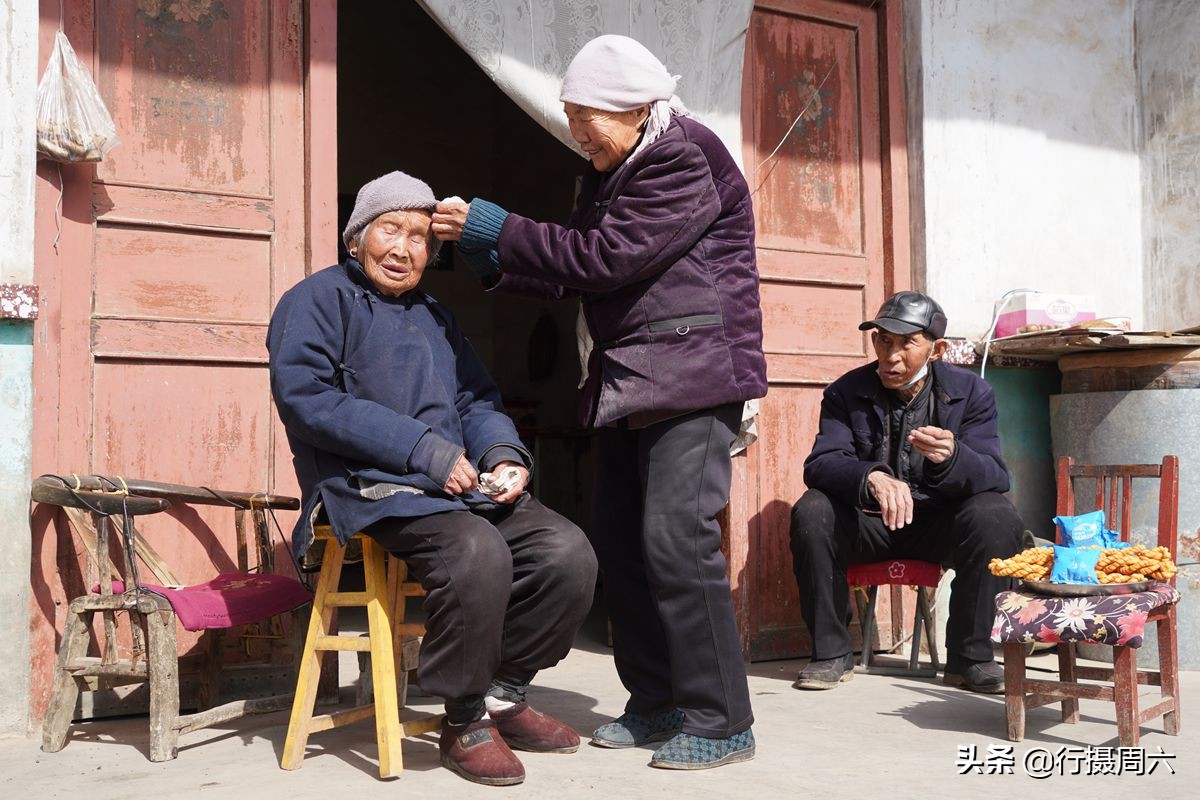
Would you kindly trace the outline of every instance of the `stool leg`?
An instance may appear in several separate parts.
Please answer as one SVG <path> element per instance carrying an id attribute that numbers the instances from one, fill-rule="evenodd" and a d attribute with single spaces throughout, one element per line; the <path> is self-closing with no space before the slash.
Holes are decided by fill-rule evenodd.
<path id="1" fill-rule="evenodd" d="M 1078 680 L 1076 673 L 1076 655 L 1074 642 L 1060 642 L 1057 647 L 1059 666 L 1059 682 L 1075 684 Z M 1061 703 L 1061 718 L 1063 722 L 1074 724 L 1078 722 L 1080 715 L 1078 698 L 1064 698 Z"/>
<path id="2" fill-rule="evenodd" d="M 314 710 L 321 673 L 321 654 L 316 648 L 318 639 L 327 634 L 335 607 L 327 605 L 327 594 L 337 591 L 340 578 L 344 553 L 344 548 L 333 543 L 326 546 L 310 615 L 307 635 L 299 661 L 297 684 L 286 738 L 280 761 L 281 768 L 289 770 L 297 769 L 302 765 Z"/>
<path id="3" fill-rule="evenodd" d="M 1023 741 L 1025 725 L 1025 691 L 1024 686 L 1025 664 L 1025 644 L 1009 642 L 1004 644 L 1005 703 L 1008 740 L 1016 742 Z"/>
<path id="4" fill-rule="evenodd" d="M 43 742 L 41 748 L 43 752 L 57 752 L 63 749 L 79 693 L 78 681 L 68 670 L 75 661 L 86 655 L 89 639 L 89 629 L 93 613 L 69 611 L 66 619 L 51 692 L 51 701 L 43 725 Z"/>
<path id="5" fill-rule="evenodd" d="M 1176 624 L 1176 606 L 1172 605 L 1168 610 L 1166 618 L 1156 621 L 1161 687 L 1161 695 L 1173 698 L 1173 709 L 1163 715 L 1164 732 L 1170 735 L 1177 735 L 1181 727 L 1180 688 L 1178 677 L 1178 638 Z"/>
<path id="6" fill-rule="evenodd" d="M 934 619 L 930 601 L 930 587 L 920 586 L 918 590 L 918 609 L 924 621 L 926 640 L 930 655 L 933 672 L 938 672 L 941 668 L 935 637 Z"/>
<path id="7" fill-rule="evenodd" d="M 157 611 L 142 615 L 147 628 L 148 652 L 147 664 L 149 680 L 150 702 L 150 760 L 156 762 L 174 759 L 177 754 L 178 729 L 176 725 L 179 713 L 179 685 L 178 656 L 175 627 L 176 619 L 173 613 Z"/>
<path id="8" fill-rule="evenodd" d="M 1137 668 L 1137 650 L 1126 646 L 1114 646 L 1114 699 L 1115 703 L 1119 745 L 1123 747 L 1136 747 L 1139 743 L 1140 737 Z"/>
<path id="9" fill-rule="evenodd" d="M 919 652 L 920 648 L 923 617 L 921 611 L 921 605 L 920 596 L 921 588 L 918 586 L 918 596 L 915 607 L 913 631 L 910 643 L 910 651 L 909 668 L 913 671 L 917 671 L 919 664 Z"/>
<path id="10" fill-rule="evenodd" d="M 860 626 L 862 637 L 862 654 L 861 663 L 864 668 L 869 668 L 873 663 L 873 653 L 875 618 L 875 611 L 877 598 L 878 586 L 871 586 L 867 591 L 868 600 L 865 611 L 860 613 Z"/>
<path id="11" fill-rule="evenodd" d="M 391 624 L 392 611 L 387 590 L 386 553 L 372 538 L 364 536 L 362 540 L 367 601 L 367 610 L 370 640 L 376 728 L 380 766 L 380 776 L 384 778 L 397 776 L 404 770 L 401 747 L 403 731 L 400 725 Z"/>

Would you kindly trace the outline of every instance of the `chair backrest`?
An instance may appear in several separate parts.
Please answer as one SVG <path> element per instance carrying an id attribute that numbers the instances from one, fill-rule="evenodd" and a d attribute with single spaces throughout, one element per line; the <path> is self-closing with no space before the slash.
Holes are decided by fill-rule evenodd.
<path id="1" fill-rule="evenodd" d="M 1157 545 L 1167 547 L 1173 557 L 1177 558 L 1179 478 L 1179 458 L 1168 454 L 1160 464 L 1134 464 L 1112 465 L 1077 464 L 1072 457 L 1064 456 L 1058 460 L 1056 513 L 1062 517 L 1076 514 L 1075 491 L 1075 480 L 1092 481 L 1094 488 L 1094 506 L 1083 511 L 1104 510 L 1107 527 L 1118 532 L 1122 541 L 1130 541 L 1133 524 L 1134 479 L 1156 479 L 1159 486 L 1157 525 Z"/>

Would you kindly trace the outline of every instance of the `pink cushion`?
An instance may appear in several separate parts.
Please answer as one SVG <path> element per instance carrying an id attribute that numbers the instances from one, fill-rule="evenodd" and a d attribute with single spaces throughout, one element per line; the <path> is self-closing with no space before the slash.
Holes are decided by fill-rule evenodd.
<path id="1" fill-rule="evenodd" d="M 940 581 L 941 567 L 937 563 L 914 559 L 897 559 L 899 560 L 870 562 L 849 565 L 847 569 L 847 583 L 852 586 L 900 585 L 910 585 L 936 587 Z"/>
<path id="2" fill-rule="evenodd" d="M 161 595 L 168 600 L 184 628 L 190 631 L 231 627 L 250 624 L 293 609 L 311 600 L 311 595 L 305 587 L 295 580 L 286 576 L 269 574 L 222 573 L 206 583 L 175 589 L 144 583 L 144 588 Z M 113 594 L 122 594 L 126 590 L 123 581 L 112 581 Z M 94 594 L 99 592 L 99 585 L 91 587 Z"/>

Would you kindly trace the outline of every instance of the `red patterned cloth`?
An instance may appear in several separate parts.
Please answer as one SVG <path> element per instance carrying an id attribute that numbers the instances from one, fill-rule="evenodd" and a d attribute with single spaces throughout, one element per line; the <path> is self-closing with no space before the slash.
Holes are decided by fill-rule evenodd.
<path id="1" fill-rule="evenodd" d="M 142 583 L 143 588 L 165 597 L 170 603 L 184 628 L 190 631 L 231 627 L 253 623 L 298 607 L 312 599 L 308 590 L 296 580 L 282 575 L 266 574 L 249 574 L 236 572 L 221 574 L 206 583 L 179 588 L 171 588 Z M 126 590 L 122 581 L 112 581 L 113 594 L 121 594 Z M 92 591 L 97 594 L 100 587 L 94 586 Z"/>
<path id="2" fill-rule="evenodd" d="M 1159 607 L 1176 603 L 1180 598 L 1179 592 L 1169 584 L 1155 581 L 1146 591 L 1120 595 L 1090 595 L 1079 597 L 1048 596 L 1024 591 L 1007 591 L 996 594 L 997 613 L 991 636 L 992 642 L 1055 643 L 1065 641 L 1082 641 L 1113 646 L 1120 645 L 1136 648 L 1142 645 L 1148 614 Z"/>

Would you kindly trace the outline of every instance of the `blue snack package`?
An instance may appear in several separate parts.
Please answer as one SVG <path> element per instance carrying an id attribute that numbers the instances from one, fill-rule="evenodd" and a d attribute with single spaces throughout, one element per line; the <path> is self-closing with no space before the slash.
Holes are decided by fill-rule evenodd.
<path id="1" fill-rule="evenodd" d="M 1103 543 L 1102 538 L 1105 527 L 1105 517 L 1103 509 L 1086 514 L 1073 516 L 1055 516 L 1054 521 L 1058 527 L 1060 535 L 1060 543 L 1067 547 L 1074 547 L 1094 545 L 1100 547 Z"/>
<path id="2" fill-rule="evenodd" d="M 1124 549 L 1131 546 L 1130 542 L 1121 541 L 1119 532 L 1104 528 L 1102 535 L 1103 547 L 1109 549 Z"/>
<path id="3" fill-rule="evenodd" d="M 1049 580 L 1053 583 L 1099 584 L 1096 574 L 1096 566 L 1102 552 L 1099 547 L 1076 548 L 1054 545 L 1054 566 Z"/>

